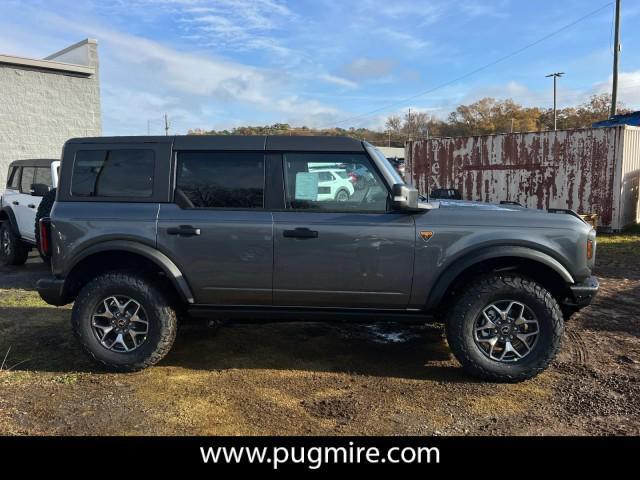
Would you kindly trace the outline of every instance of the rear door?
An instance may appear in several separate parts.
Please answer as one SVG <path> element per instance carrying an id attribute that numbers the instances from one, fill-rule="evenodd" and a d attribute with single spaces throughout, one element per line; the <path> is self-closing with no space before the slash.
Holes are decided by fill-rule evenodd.
<path id="1" fill-rule="evenodd" d="M 197 151 L 177 151 L 175 161 L 175 186 L 173 203 L 161 204 L 158 220 L 157 247 L 174 259 L 185 276 L 194 294 L 196 303 L 218 305 L 272 305 L 273 244 L 271 212 L 265 209 L 265 152 Z"/>
<path id="2" fill-rule="evenodd" d="M 40 198 L 31 196 L 32 186 L 35 182 L 36 176 L 36 167 L 28 166 L 23 166 L 20 185 L 20 191 L 16 198 L 13 202 L 15 215 L 22 238 L 35 243 L 35 215 L 38 203 Z"/>
<path id="3" fill-rule="evenodd" d="M 411 291 L 415 235 L 415 223 L 412 214 L 389 211 L 389 192 L 369 158 L 363 153 L 284 153 L 283 158 L 286 202 L 287 210 L 274 213 L 274 304 L 284 306 L 403 309 L 407 307 Z M 348 198 L 324 195 L 317 170 L 319 166 L 330 165 L 334 171 L 340 172 L 352 164 L 361 164 L 371 176 L 371 183 L 358 190 L 352 189 Z"/>

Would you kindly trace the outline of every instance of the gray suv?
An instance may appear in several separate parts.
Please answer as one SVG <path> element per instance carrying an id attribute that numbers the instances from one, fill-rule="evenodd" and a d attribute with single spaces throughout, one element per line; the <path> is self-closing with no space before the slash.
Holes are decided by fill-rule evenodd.
<path id="1" fill-rule="evenodd" d="M 38 281 L 38 290 L 43 299 L 54 306 L 73 302 L 72 328 L 87 354 L 104 367 L 118 371 L 134 371 L 161 361 L 173 345 L 178 319 L 193 318 L 423 322 L 445 320 L 449 346 L 466 371 L 492 381 L 521 381 L 544 370 L 558 351 L 563 330 L 563 319 L 590 303 L 599 286 L 592 274 L 595 252 L 595 231 L 570 210 L 530 210 L 514 205 L 497 205 L 459 201 L 428 201 L 406 185 L 381 152 L 365 142 L 343 137 L 213 136 L 178 136 L 174 137 L 128 137 L 71 139 L 64 146 L 57 198 L 49 218 L 41 220 L 42 251 L 51 256 L 52 277 Z M 363 188 L 349 188 L 350 172 L 356 164 L 370 179 Z"/>

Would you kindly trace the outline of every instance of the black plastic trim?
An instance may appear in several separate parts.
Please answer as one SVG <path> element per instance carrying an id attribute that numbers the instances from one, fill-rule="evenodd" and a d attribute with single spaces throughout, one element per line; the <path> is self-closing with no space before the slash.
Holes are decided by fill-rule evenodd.
<path id="1" fill-rule="evenodd" d="M 485 247 L 470 253 L 456 261 L 445 270 L 436 281 L 429 295 L 426 306 L 426 310 L 431 310 L 437 307 L 448 289 L 454 281 L 463 271 L 477 263 L 487 260 L 505 257 L 516 257 L 536 261 L 552 269 L 561 276 L 564 281 L 569 285 L 574 284 L 574 279 L 568 270 L 557 260 L 545 253 L 526 247 L 519 246 L 497 245 L 498 246 Z"/>
<path id="2" fill-rule="evenodd" d="M 267 320 L 275 322 L 282 321 L 325 321 L 370 323 L 383 322 L 396 322 L 421 324 L 432 320 L 431 316 L 419 311 L 395 310 L 378 310 L 327 308 L 274 307 L 266 306 L 242 307 L 205 305 L 199 305 L 188 308 L 189 315 L 195 318 L 224 319 L 242 320 L 250 322 Z"/>
<path id="3" fill-rule="evenodd" d="M 65 305 L 70 302 L 64 297 L 65 281 L 61 279 L 51 276 L 49 277 L 41 278 L 36 283 L 36 289 L 43 300 L 50 305 L 59 306 Z"/>
<path id="4" fill-rule="evenodd" d="M 21 235 L 18 228 L 17 223 L 14 212 L 12 210 L 9 206 L 2 208 L 2 211 L 7 215 L 9 220 L 9 224 L 13 233 L 18 239 L 22 239 Z"/>
<path id="5" fill-rule="evenodd" d="M 573 296 L 574 304 L 578 309 L 583 308 L 591 304 L 591 303 L 597 294 L 599 289 L 599 281 L 595 276 L 591 276 L 579 283 L 574 284 L 569 287 Z"/>

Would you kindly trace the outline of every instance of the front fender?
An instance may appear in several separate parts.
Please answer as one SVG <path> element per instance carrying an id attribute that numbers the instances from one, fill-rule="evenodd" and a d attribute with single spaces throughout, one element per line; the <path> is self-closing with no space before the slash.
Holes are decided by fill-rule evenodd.
<path id="1" fill-rule="evenodd" d="M 557 260 L 546 253 L 528 247 L 513 245 L 497 245 L 480 249 L 473 251 L 454 261 L 441 273 L 435 282 L 429 294 L 426 307 L 429 310 L 436 308 L 455 279 L 465 270 L 484 261 L 499 258 L 520 258 L 534 261 L 544 265 L 552 269 L 568 284 L 574 284 L 574 279 L 570 272 Z"/>
<path id="2" fill-rule="evenodd" d="M 3 208 L 2 207 L 2 211 L 6 216 L 12 232 L 19 240 L 21 237 L 18 227 L 17 221 L 14 213 L 12 209 L 8 206 Z M 3 221 L 0 217 L 0 223 Z"/>

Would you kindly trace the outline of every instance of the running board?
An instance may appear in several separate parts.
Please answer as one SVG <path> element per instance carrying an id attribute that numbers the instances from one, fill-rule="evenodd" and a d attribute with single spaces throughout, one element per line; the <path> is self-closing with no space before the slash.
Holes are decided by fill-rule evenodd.
<path id="1" fill-rule="evenodd" d="M 311 321 L 334 322 L 377 323 L 381 322 L 424 323 L 433 321 L 433 317 L 419 311 L 376 310 L 321 308 L 307 309 L 295 307 L 228 307 L 206 306 L 195 306 L 188 309 L 187 313 L 193 318 L 206 319 L 226 319 L 251 322 L 267 321 L 272 322 Z"/>

